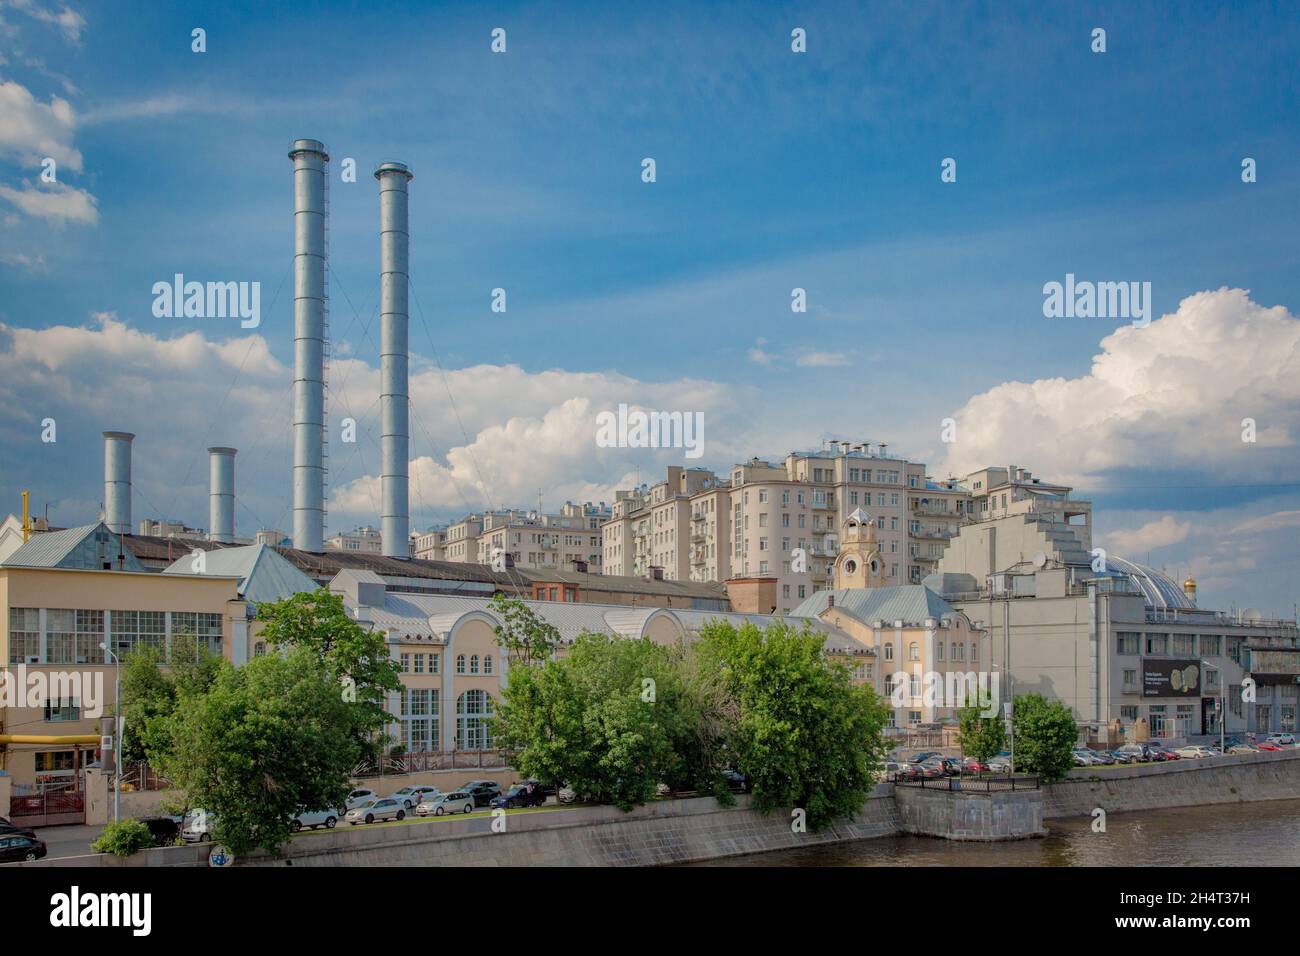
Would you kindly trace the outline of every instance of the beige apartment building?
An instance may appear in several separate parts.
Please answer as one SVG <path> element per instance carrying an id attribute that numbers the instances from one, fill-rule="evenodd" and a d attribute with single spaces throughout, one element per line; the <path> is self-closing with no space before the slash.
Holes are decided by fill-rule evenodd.
<path id="1" fill-rule="evenodd" d="M 565 502 L 558 514 L 512 509 L 471 514 L 444 528 L 436 528 L 414 536 L 413 556 L 420 559 L 492 565 L 494 554 L 509 557 L 509 567 L 539 570 L 582 571 L 589 574 L 602 573 L 604 563 L 601 528 L 612 512 L 606 504 Z"/>
<path id="2" fill-rule="evenodd" d="M 382 552 L 382 536 L 378 529 L 368 526 L 363 526 L 352 531 L 339 533 L 325 541 L 326 549 L 331 550 L 378 554 Z"/>

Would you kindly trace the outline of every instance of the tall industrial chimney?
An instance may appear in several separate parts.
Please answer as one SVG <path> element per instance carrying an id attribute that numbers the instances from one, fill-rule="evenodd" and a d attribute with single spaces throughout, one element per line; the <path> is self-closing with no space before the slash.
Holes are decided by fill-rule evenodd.
<path id="1" fill-rule="evenodd" d="M 293 392 L 293 430 L 294 452 L 293 479 L 293 546 L 308 552 L 323 552 L 324 528 L 324 472 L 323 449 L 324 434 L 325 258 L 325 199 L 328 156 L 322 143 L 307 138 L 295 141 L 288 154 L 294 165 L 295 244 L 294 249 L 294 322 L 295 348 Z"/>
<path id="2" fill-rule="evenodd" d="M 210 466 L 209 540 L 224 543 L 234 543 L 234 469 L 236 449 L 224 447 L 212 447 L 208 449 Z"/>
<path id="3" fill-rule="evenodd" d="M 104 438 L 105 484 L 104 496 L 105 510 L 105 522 L 111 531 L 121 534 L 132 534 L 131 519 L 131 453 L 134 434 L 125 432 L 107 431 L 102 434 Z"/>
<path id="4" fill-rule="evenodd" d="M 409 455 L 408 370 L 408 284 L 409 278 L 408 183 L 413 177 L 404 163 L 388 162 L 380 165 L 374 173 L 380 192 L 381 318 L 381 416 L 382 554 L 389 557 L 410 558 L 408 481 Z"/>

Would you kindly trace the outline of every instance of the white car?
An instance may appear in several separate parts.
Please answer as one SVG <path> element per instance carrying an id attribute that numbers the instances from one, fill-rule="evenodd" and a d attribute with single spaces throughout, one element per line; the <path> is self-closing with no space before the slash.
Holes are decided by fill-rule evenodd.
<path id="1" fill-rule="evenodd" d="M 439 816 L 457 812 L 466 813 L 474 812 L 475 802 L 473 795 L 465 791 L 457 791 L 450 794 L 439 794 L 417 805 L 415 811 L 418 816 L 427 816 L 432 815 Z"/>
<path id="2" fill-rule="evenodd" d="M 1011 773 L 1012 769 L 1012 764 L 1010 758 L 1004 757 L 993 757 L 988 763 L 991 773 Z"/>
<path id="3" fill-rule="evenodd" d="M 200 809 L 190 809 L 182 819 L 180 835 L 185 843 L 203 842 L 210 842 L 213 838 L 212 830 L 215 823 L 215 817 Z"/>
<path id="4" fill-rule="evenodd" d="M 345 801 L 344 810 L 350 810 L 366 802 L 378 799 L 379 795 L 374 790 L 367 788 L 358 788 L 351 791 Z"/>
<path id="5" fill-rule="evenodd" d="M 1085 749 L 1074 749 L 1073 752 L 1074 761 L 1077 766 L 1089 766 L 1100 765 L 1102 761 Z"/>
<path id="6" fill-rule="evenodd" d="M 432 786 L 406 786 L 389 795 L 391 799 L 400 800 L 406 809 L 411 810 L 420 803 L 432 799 L 441 793 L 439 788 Z"/>
<path id="7" fill-rule="evenodd" d="M 291 820 L 291 827 L 296 831 L 307 828 L 323 827 L 327 829 L 333 829 L 342 815 L 338 810 L 330 808 L 325 810 L 300 812 Z"/>
<path id="8" fill-rule="evenodd" d="M 1267 742 L 1279 746 L 1294 746 L 1296 742 L 1295 736 L 1290 733 L 1276 733 L 1268 735 Z"/>
<path id="9" fill-rule="evenodd" d="M 406 815 L 405 808 L 400 800 L 392 798 L 384 798 L 376 800 L 369 800 L 349 810 L 345 818 L 350 825 L 357 825 L 361 823 L 371 824 L 379 820 L 404 820 Z"/>
<path id="10" fill-rule="evenodd" d="M 1205 746 L 1197 745 L 1190 745 L 1178 748 L 1174 751 L 1180 758 L 1189 759 L 1199 759 L 1214 756 L 1217 752 Z"/>
<path id="11" fill-rule="evenodd" d="M 563 804 L 574 803 L 577 799 L 577 792 L 570 787 L 564 786 L 557 791 L 557 802 Z"/>

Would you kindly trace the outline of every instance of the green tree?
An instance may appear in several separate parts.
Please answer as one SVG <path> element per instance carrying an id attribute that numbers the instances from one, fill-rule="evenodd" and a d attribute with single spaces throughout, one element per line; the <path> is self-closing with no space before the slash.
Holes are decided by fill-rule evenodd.
<path id="1" fill-rule="evenodd" d="M 1000 714 L 995 712 L 992 716 L 985 716 L 986 708 L 980 705 L 976 697 L 969 697 L 966 706 L 959 711 L 959 742 L 963 753 L 985 763 L 995 755 L 1006 747 L 1006 732 L 1005 723 Z"/>
<path id="2" fill-rule="evenodd" d="M 1017 769 L 1036 774 L 1046 783 L 1063 778 L 1074 767 L 1072 752 L 1078 737 L 1078 729 L 1071 711 L 1059 701 L 1048 701 L 1039 693 L 1016 696 L 1013 709 L 1014 741 L 1014 756 Z"/>
<path id="3" fill-rule="evenodd" d="M 122 689 L 122 710 L 127 726 L 123 757 L 125 763 L 145 759 L 164 775 L 171 752 L 172 722 L 178 699 L 187 694 L 203 693 L 211 685 L 220 667 L 221 658 L 186 633 L 173 635 L 169 658 L 165 662 L 159 649 L 144 646 L 123 658 Z"/>
<path id="4" fill-rule="evenodd" d="M 557 629 L 538 615 L 522 600 L 507 598 L 504 594 L 496 593 L 489 603 L 489 608 L 502 618 L 502 622 L 494 627 L 499 645 L 508 652 L 510 663 L 539 664 L 550 659 L 561 638 Z"/>
<path id="5" fill-rule="evenodd" d="M 349 790 L 349 774 L 361 750 L 355 735 L 357 705 L 344 700 L 336 677 L 309 648 L 297 648 L 285 654 L 259 657 L 239 669 L 223 664 L 212 687 L 206 693 L 181 696 L 174 727 L 174 755 L 170 767 L 173 781 L 185 790 L 190 806 L 202 808 L 210 817 L 216 837 L 238 854 L 259 846 L 275 853 L 291 832 L 290 821 L 298 812 L 340 805 Z"/>
<path id="6" fill-rule="evenodd" d="M 680 672 L 680 651 L 643 640 L 630 640 L 597 634 L 581 634 L 564 656 L 533 667 L 513 668 L 499 706 L 493 733 L 501 745 L 512 752 L 512 762 L 523 773 L 543 780 L 566 783 L 585 798 L 613 803 L 626 809 L 652 798 L 660 781 L 676 788 L 696 782 L 692 754 L 700 720 Z"/>
<path id="7" fill-rule="evenodd" d="M 799 632 L 783 622 L 772 623 L 764 630 L 750 623 L 737 628 L 727 622 L 714 621 L 700 630 L 702 666 L 715 672 L 734 708 L 726 733 L 726 743 L 733 765 L 748 779 L 756 808 L 766 813 L 778 807 L 803 808 L 810 827 L 816 829 L 836 818 L 856 815 L 874 786 L 884 747 L 882 736 L 888 709 L 870 688 L 853 685 L 848 667 L 824 655 L 824 637 L 808 628 Z"/>
<path id="8" fill-rule="evenodd" d="M 321 663 L 334 680 L 344 686 L 357 705 L 349 711 L 354 721 L 354 732 L 360 742 L 370 740 L 390 719 L 383 709 L 387 693 L 401 690 L 400 669 L 391 658 L 383 634 L 364 627 L 348 615 L 341 596 L 322 587 L 312 592 L 299 593 L 279 602 L 258 605 L 258 619 L 265 623 L 260 635 L 276 648 L 302 648 L 310 651 Z"/>

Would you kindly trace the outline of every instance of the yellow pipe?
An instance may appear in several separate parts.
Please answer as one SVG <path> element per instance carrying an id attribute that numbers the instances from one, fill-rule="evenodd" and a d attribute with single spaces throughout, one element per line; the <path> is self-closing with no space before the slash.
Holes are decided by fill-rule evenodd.
<path id="1" fill-rule="evenodd" d="M 0 744 L 34 744 L 43 745 L 98 744 L 101 740 L 100 736 L 83 734 L 78 735 L 51 736 L 16 734 L 0 734 Z"/>
<path id="2" fill-rule="evenodd" d="M 23 509 L 23 540 L 25 544 L 28 541 L 30 534 L 29 501 L 29 492 L 25 489 L 22 493 Z"/>

